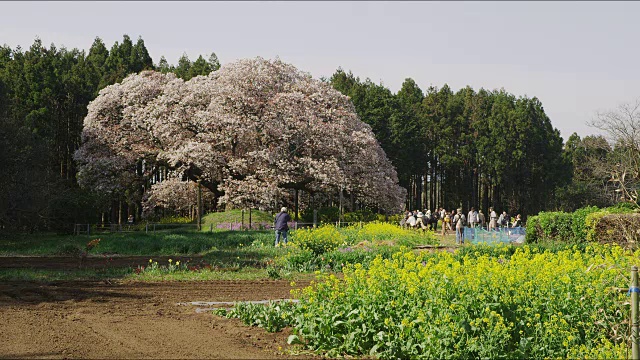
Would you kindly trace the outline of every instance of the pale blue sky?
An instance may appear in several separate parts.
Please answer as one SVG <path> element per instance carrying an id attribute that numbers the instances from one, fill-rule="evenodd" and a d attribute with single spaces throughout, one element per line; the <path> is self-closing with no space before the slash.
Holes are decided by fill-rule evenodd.
<path id="1" fill-rule="evenodd" d="M 640 2 L 313 2 L 73 2 L 0 2 L 0 43 L 28 48 L 37 35 L 48 46 L 53 42 L 59 47 L 88 49 L 96 36 L 101 37 L 109 48 L 126 33 L 134 40 L 142 36 L 155 63 L 164 55 L 174 65 L 184 51 L 193 61 L 200 54 L 216 53 L 223 64 L 245 57 L 280 58 L 317 77 L 331 75 L 339 66 L 362 78 L 381 82 L 396 93 L 407 76 L 413 78 L 423 90 L 432 85 L 440 87 L 447 82 L 455 91 L 464 86 L 491 89 L 503 88 L 517 95 L 536 96 L 541 100 L 552 122 L 565 139 L 574 131 L 583 136 L 597 132 L 585 124 L 599 110 L 611 109 L 640 97 Z"/>

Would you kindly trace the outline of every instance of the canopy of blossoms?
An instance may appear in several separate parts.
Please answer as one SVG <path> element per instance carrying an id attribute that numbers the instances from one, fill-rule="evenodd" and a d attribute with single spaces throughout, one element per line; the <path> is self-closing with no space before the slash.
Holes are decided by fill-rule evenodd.
<path id="1" fill-rule="evenodd" d="M 407 191 L 398 186 L 397 174 L 375 138 L 370 126 L 360 121 L 350 100 L 327 84 L 278 60 L 272 61 L 256 58 L 243 60 L 226 65 L 206 76 L 199 76 L 185 82 L 174 75 L 148 71 L 127 77 L 123 82 L 106 87 L 89 106 L 82 137 L 83 145 L 74 155 L 79 167 L 78 179 L 81 185 L 103 193 L 120 193 L 162 165 L 183 180 L 199 181 L 219 198 L 217 202 L 240 206 L 250 205 L 276 208 L 278 199 L 286 198 L 295 190 L 313 193 L 346 191 L 366 203 L 390 211 L 401 211 Z M 176 180 L 169 182 L 152 197 L 156 203 L 171 203 L 170 199 L 160 199 L 161 195 L 171 196 L 170 186 L 183 186 Z"/>

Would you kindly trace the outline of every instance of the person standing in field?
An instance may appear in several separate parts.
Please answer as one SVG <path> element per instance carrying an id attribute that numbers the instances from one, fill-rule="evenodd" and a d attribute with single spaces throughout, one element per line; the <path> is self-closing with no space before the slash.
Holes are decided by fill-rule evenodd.
<path id="1" fill-rule="evenodd" d="M 497 215 L 493 208 L 491 207 L 489 208 L 490 214 L 490 219 L 488 229 L 489 231 L 494 230 L 496 229 L 497 223 Z"/>
<path id="2" fill-rule="evenodd" d="M 464 228 L 466 224 L 466 219 L 462 212 L 462 208 L 458 208 L 460 209 L 457 209 L 457 213 L 454 218 L 454 222 L 456 227 L 456 244 L 460 244 L 460 245 L 464 244 Z"/>
<path id="3" fill-rule="evenodd" d="M 500 226 L 502 228 L 509 227 L 509 217 L 505 210 L 503 211 L 498 220 L 498 226 Z"/>
<path id="4" fill-rule="evenodd" d="M 475 228 L 477 226 L 478 222 L 478 212 L 474 209 L 476 208 L 472 207 L 468 214 L 467 220 L 468 218 L 469 225 L 471 228 Z"/>
<path id="5" fill-rule="evenodd" d="M 479 210 L 478 217 L 478 221 L 481 228 L 484 228 L 485 222 L 485 216 L 482 211 L 483 210 Z"/>
<path id="6" fill-rule="evenodd" d="M 449 228 L 450 226 L 449 230 L 454 231 L 455 222 L 454 221 L 456 213 L 456 211 L 454 210 L 452 210 L 449 216 L 450 217 Z"/>
<path id="7" fill-rule="evenodd" d="M 280 237 L 282 236 L 282 242 L 286 245 L 288 241 L 287 235 L 289 229 L 288 224 L 291 220 L 290 216 L 287 212 L 287 208 L 282 206 L 281 212 L 276 215 L 275 220 L 275 225 L 274 225 L 276 237 L 275 242 L 275 247 L 279 246 Z"/>
<path id="8" fill-rule="evenodd" d="M 451 228 L 450 223 L 451 223 L 451 219 L 449 215 L 446 211 L 445 209 L 441 209 L 442 227 L 442 236 L 448 235 L 448 229 L 450 229 Z"/>

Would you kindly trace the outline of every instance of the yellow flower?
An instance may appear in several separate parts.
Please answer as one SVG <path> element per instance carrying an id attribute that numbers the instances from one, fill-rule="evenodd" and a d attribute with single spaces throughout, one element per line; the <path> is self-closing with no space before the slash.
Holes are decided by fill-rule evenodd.
<path id="1" fill-rule="evenodd" d="M 168 262 L 171 263 L 172 263 L 172 259 L 169 259 Z"/>
<path id="2" fill-rule="evenodd" d="M 149 259 L 149 263 L 152 263 L 152 259 Z"/>

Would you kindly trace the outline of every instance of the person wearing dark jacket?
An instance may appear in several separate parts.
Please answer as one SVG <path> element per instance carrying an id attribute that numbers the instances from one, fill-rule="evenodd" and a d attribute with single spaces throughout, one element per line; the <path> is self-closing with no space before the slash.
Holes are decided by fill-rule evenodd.
<path id="1" fill-rule="evenodd" d="M 281 212 L 276 215 L 275 220 L 275 227 L 274 225 L 276 235 L 275 246 L 278 246 L 281 235 L 282 237 L 282 242 L 286 245 L 288 241 L 287 236 L 289 228 L 288 229 L 288 222 L 292 221 L 290 216 L 287 212 L 287 208 L 282 206 Z"/>

